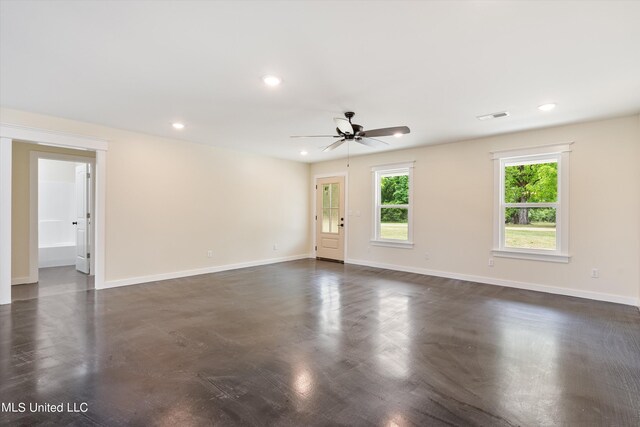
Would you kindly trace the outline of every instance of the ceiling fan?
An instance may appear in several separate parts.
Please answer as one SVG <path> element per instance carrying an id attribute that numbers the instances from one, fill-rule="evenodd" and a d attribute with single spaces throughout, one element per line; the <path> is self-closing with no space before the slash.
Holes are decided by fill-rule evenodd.
<path id="1" fill-rule="evenodd" d="M 320 135 L 298 136 L 291 136 L 291 138 L 310 138 L 314 137 L 325 138 L 340 138 L 323 149 L 324 152 L 331 151 L 342 145 L 346 141 L 354 141 L 370 147 L 376 147 L 389 144 L 386 142 L 373 137 L 398 136 L 410 133 L 410 129 L 405 126 L 400 126 L 368 130 L 364 130 L 363 126 L 351 122 L 352 117 L 356 114 L 353 112 L 344 112 L 345 118 L 333 118 L 336 124 L 337 135 Z"/>

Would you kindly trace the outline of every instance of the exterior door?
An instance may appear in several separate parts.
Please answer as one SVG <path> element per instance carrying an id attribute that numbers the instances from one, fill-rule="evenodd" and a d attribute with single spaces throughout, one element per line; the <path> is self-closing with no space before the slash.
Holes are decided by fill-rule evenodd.
<path id="1" fill-rule="evenodd" d="M 338 177 L 320 178 L 316 180 L 316 257 L 343 262 L 344 260 L 345 211 L 344 200 L 345 202 L 344 179 L 343 175 Z"/>
<path id="2" fill-rule="evenodd" d="M 90 273 L 89 248 L 89 194 L 89 171 L 88 164 L 78 164 L 76 167 L 75 189 L 76 217 L 74 224 L 76 228 L 76 270 L 86 274 Z"/>

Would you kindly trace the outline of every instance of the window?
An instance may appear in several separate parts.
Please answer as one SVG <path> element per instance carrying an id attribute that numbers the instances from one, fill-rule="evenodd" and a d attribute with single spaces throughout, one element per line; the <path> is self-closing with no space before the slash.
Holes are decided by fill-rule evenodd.
<path id="1" fill-rule="evenodd" d="M 498 153 L 494 154 L 496 185 L 494 247 L 493 254 L 497 256 L 561 262 L 568 262 L 568 181 L 570 144 Z"/>
<path id="2" fill-rule="evenodd" d="M 412 230 L 412 180 L 413 162 L 407 163 L 374 167 L 372 170 L 374 178 L 374 227 L 372 244 L 396 247 L 413 247 Z"/>

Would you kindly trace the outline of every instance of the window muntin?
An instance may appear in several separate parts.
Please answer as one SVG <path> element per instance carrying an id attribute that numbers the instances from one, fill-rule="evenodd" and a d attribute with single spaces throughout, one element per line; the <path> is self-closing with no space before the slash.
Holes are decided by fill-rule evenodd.
<path id="1" fill-rule="evenodd" d="M 400 245 L 412 245 L 412 199 L 412 163 L 388 168 L 382 167 L 374 168 L 374 176 L 375 200 L 374 236 L 372 240 L 376 242 Z"/>

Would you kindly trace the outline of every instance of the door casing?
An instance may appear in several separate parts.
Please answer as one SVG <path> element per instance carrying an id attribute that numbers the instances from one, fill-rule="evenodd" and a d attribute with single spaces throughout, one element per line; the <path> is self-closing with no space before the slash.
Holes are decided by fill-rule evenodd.
<path id="1" fill-rule="evenodd" d="M 11 304 L 11 265 L 12 255 L 11 251 L 12 237 L 11 229 L 12 189 L 12 148 L 14 140 L 84 150 L 96 151 L 95 178 L 95 192 L 94 245 L 95 249 L 94 266 L 95 277 L 94 284 L 96 289 L 105 289 L 105 230 L 106 200 L 107 154 L 109 142 L 105 139 L 85 136 L 6 123 L 0 123 L 0 233 L 1 237 L 0 242 L 0 304 Z"/>

